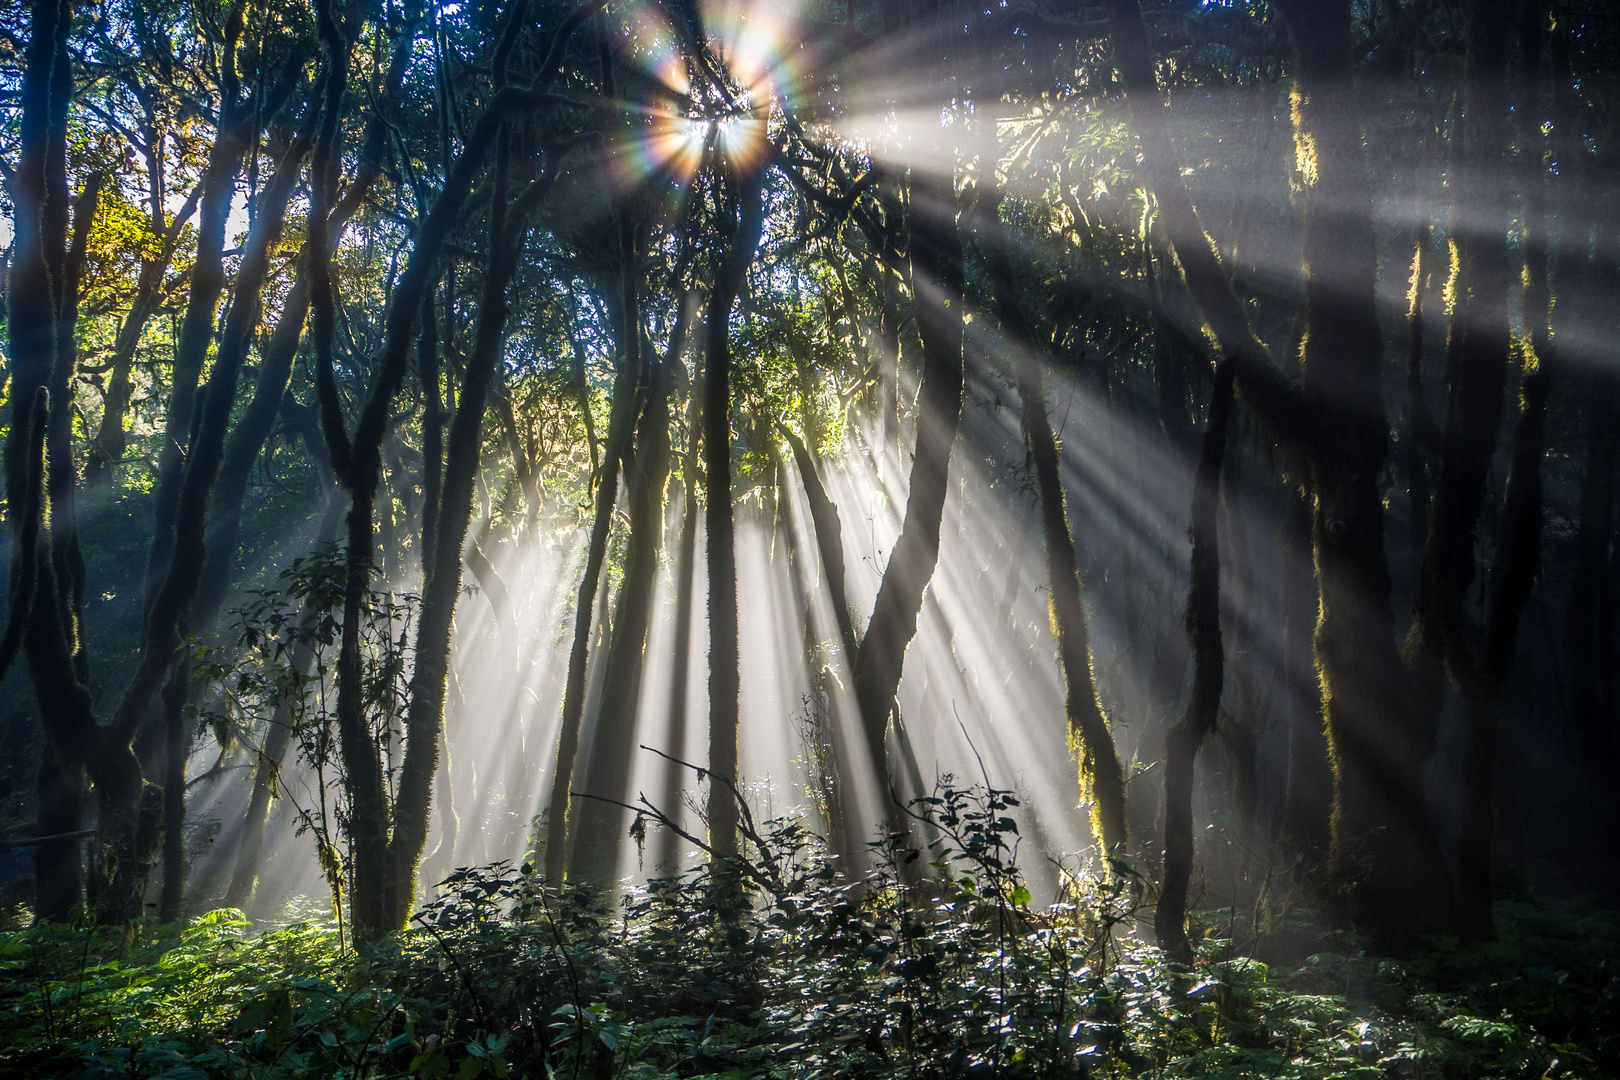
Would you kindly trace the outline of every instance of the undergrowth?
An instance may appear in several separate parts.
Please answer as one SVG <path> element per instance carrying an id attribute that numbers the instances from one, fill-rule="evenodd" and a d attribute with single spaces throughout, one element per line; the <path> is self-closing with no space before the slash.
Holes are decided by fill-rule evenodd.
<path id="1" fill-rule="evenodd" d="M 1312 929 L 1321 948 L 1298 964 L 1268 965 L 1208 936 L 1191 971 L 1174 968 L 1136 934 L 1132 879 L 1123 872 L 1037 911 L 1016 869 L 1012 792 L 946 787 L 917 807 L 921 853 L 901 831 L 873 846 L 875 869 L 859 883 L 839 879 L 820 842 L 791 820 L 760 825 L 750 858 L 717 876 L 700 869 L 633 892 L 613 911 L 586 889 L 546 890 L 526 864 L 457 870 L 405 933 L 343 949 L 335 927 L 314 918 L 255 933 L 237 911 L 219 911 L 175 925 L 111 929 L 84 922 L 31 926 L 0 934 L 0 1073 L 97 1078 L 544 1077 L 550 1080 L 652 1080 L 665 1077 L 1167 1077 L 1361 1078 L 1610 1077 L 1620 1074 L 1620 921 L 1602 912 L 1502 904 L 1500 941 L 1466 949 L 1436 947 L 1399 962 L 1368 956 L 1351 937 Z"/>

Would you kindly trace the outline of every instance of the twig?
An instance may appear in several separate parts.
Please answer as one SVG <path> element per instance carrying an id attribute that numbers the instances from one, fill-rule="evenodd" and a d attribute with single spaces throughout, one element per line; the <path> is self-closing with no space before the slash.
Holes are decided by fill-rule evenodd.
<path id="1" fill-rule="evenodd" d="M 0 852 L 7 852 L 15 849 L 35 846 L 51 842 L 81 839 L 94 835 L 95 830 L 89 829 L 72 832 L 55 834 L 39 837 L 0 842 Z"/>
<path id="2" fill-rule="evenodd" d="M 953 713 L 964 736 L 978 763 L 987 793 L 993 791 L 993 786 L 989 780 L 987 768 L 981 754 L 977 749 L 961 718 L 955 701 L 953 699 L 952 704 Z"/>
<path id="3" fill-rule="evenodd" d="M 716 778 L 729 789 L 739 807 L 742 820 L 741 827 L 745 837 L 755 844 L 774 876 L 779 876 L 778 860 L 758 831 L 749 805 L 737 787 L 733 779 L 713 770 L 677 758 L 644 744 L 638 744 L 640 749 L 646 750 L 671 762 L 692 769 L 698 773 L 700 778 L 706 775 Z M 648 807 L 663 816 L 651 803 L 645 803 Z"/>
<path id="4" fill-rule="evenodd" d="M 644 795 L 638 794 L 640 806 L 593 794 L 570 791 L 570 797 L 595 801 L 630 810 L 639 817 L 650 818 L 656 823 L 699 847 L 713 858 L 715 854 L 712 846 L 683 829 L 666 814 L 648 801 Z M 737 857 L 736 863 L 741 872 L 772 894 L 777 901 L 786 905 L 788 891 L 782 883 L 773 876 L 776 868 L 773 860 L 771 864 L 773 875 L 767 875 L 745 860 Z"/>

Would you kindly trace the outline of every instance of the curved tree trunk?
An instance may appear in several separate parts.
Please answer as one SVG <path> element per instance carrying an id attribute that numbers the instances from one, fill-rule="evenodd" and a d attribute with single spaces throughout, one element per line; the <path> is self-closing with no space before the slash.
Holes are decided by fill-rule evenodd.
<path id="1" fill-rule="evenodd" d="M 1300 869 L 1315 870 L 1330 849 L 1333 778 L 1312 656 L 1312 633 L 1320 606 L 1311 560 L 1312 501 L 1297 489 L 1290 491 L 1284 522 L 1277 537 L 1280 590 L 1284 716 L 1287 733 L 1287 777 L 1279 839 L 1291 850 Z M 1296 674 L 1310 674 L 1309 687 L 1296 694 Z"/>
<path id="2" fill-rule="evenodd" d="M 209 502 L 202 572 L 193 606 L 193 631 L 205 635 L 215 627 L 230 587 L 248 482 L 287 400 L 287 388 L 311 302 L 308 262 L 310 252 L 307 242 L 295 263 L 301 268 L 283 305 L 280 319 L 262 351 L 253 396 L 230 433 Z M 273 727 L 258 770 L 244 821 L 243 849 L 239 851 L 227 901 L 240 908 L 250 901 L 256 887 L 262 837 L 276 775 L 287 748 L 288 732 Z M 381 173 L 386 126 L 375 111 L 368 123 L 359 172 L 325 221 L 329 245 L 334 243 Z M 385 103 L 397 97 L 413 35 L 403 32 L 394 46 L 382 96 Z M 331 512 L 322 523 L 320 543 L 330 543 L 335 536 Z M 325 484 L 328 476 L 323 451 L 317 464 Z M 266 199 L 276 190 L 273 178 Z M 171 726 L 176 720 L 171 713 L 166 720 Z"/>
<path id="3" fill-rule="evenodd" d="M 1336 871 L 1350 886 L 1355 909 L 1375 929 L 1393 939 L 1442 924 L 1450 888 L 1423 798 L 1420 770 L 1432 747 L 1424 718 L 1412 709 L 1395 646 L 1379 474 L 1388 451 L 1379 370 L 1382 353 L 1374 296 L 1376 253 L 1350 67 L 1350 17 L 1347 5 L 1285 7 L 1295 39 L 1303 90 L 1297 117 L 1316 148 L 1306 236 L 1308 354 L 1303 388 L 1294 385 L 1268 360 L 1192 207 L 1168 134 L 1138 0 L 1107 0 L 1111 34 L 1156 201 L 1189 290 L 1233 371 L 1237 394 L 1270 432 L 1302 451 L 1310 464 L 1314 500 L 1313 551 L 1321 599 L 1315 649 L 1335 769 L 1332 843 Z"/>
<path id="4" fill-rule="evenodd" d="M 560 67 L 556 59 L 567 39 L 596 6 L 588 3 L 561 23 L 535 83 L 525 88 L 504 87 L 497 91 L 470 132 L 440 191 L 420 225 L 414 245 L 396 285 L 384 321 L 384 343 L 377 364 L 377 376 L 350 436 L 333 369 L 334 306 L 329 252 L 319 229 L 311 258 L 313 330 L 322 425 L 336 474 L 351 496 L 346 553 L 343 628 L 339 652 L 337 722 L 341 757 L 352 808 L 350 834 L 356 879 L 369 885 L 351 893 L 351 911 L 356 932 L 365 935 L 390 930 L 404 883 L 393 874 L 390 812 L 378 749 L 366 725 L 360 626 L 373 571 L 375 500 L 381 473 L 381 446 L 387 432 L 392 402 L 403 382 L 420 307 L 429 290 L 434 265 L 471 192 L 472 185 L 509 114 L 545 103 L 545 93 Z M 316 184 L 317 220 L 330 196 L 329 183 Z M 316 174 L 325 175 L 332 159 L 317 157 Z M 517 27 L 523 20 L 509 16 L 508 27 Z"/>
<path id="5" fill-rule="evenodd" d="M 1501 514 L 1501 533 L 1492 580 L 1494 586 L 1478 668 L 1464 683 L 1465 735 L 1461 829 L 1458 865 L 1458 927 L 1463 937 L 1472 940 L 1494 939 L 1492 867 L 1495 808 L 1492 791 L 1496 767 L 1501 692 L 1513 667 L 1521 616 L 1529 598 L 1540 556 L 1543 509 L 1541 467 L 1546 448 L 1546 412 L 1556 353 L 1545 340 L 1542 353 L 1527 351 L 1519 417 L 1514 438 L 1511 468 Z"/>
<path id="6" fill-rule="evenodd" d="M 224 29 L 221 79 L 222 93 L 215 139 L 201 178 L 196 250 L 191 267 L 188 301 L 176 341 L 169 406 L 159 456 L 154 505 L 154 531 L 145 574 L 146 606 L 152 607 L 174 556 L 175 528 L 180 516 L 181 489 L 195 420 L 197 389 L 215 330 L 216 313 L 226 285 L 224 254 L 226 225 L 244 158 L 256 134 L 263 102 L 243 97 L 236 67 L 238 49 L 245 30 L 244 7 L 232 7 Z"/>
<path id="7" fill-rule="evenodd" d="M 1385 515 L 1379 478 L 1388 456 L 1388 426 L 1380 386 L 1382 347 L 1375 296 L 1377 253 L 1351 64 L 1349 5 L 1335 5 L 1329 10 L 1298 4 L 1285 10 L 1296 45 L 1303 97 L 1295 121 L 1316 146 L 1318 167 L 1307 207 L 1304 259 L 1310 269 L 1306 290 L 1303 378 L 1306 415 L 1316 430 L 1309 451 L 1314 508 L 1313 545 L 1320 592 L 1316 645 L 1335 779 L 1331 871 L 1345 886 L 1357 917 L 1392 943 L 1440 927 L 1448 905 L 1450 885 L 1431 826 L 1421 772 L 1433 749 L 1424 717 L 1412 714 L 1395 644 L 1391 578 L 1384 546 Z"/>
<path id="8" fill-rule="evenodd" d="M 230 434 L 209 504 L 203 573 L 194 607 L 199 634 L 208 632 L 214 626 L 230 585 L 248 482 L 285 402 L 287 389 L 312 300 L 308 262 L 311 250 L 306 242 L 295 261 L 300 270 L 282 306 L 281 315 L 260 358 L 253 394 Z M 338 242 L 345 227 L 381 176 L 387 126 L 375 112 L 368 122 L 357 173 L 347 186 L 343 197 L 325 218 L 328 250 Z M 395 44 L 381 95 L 383 110 L 398 96 L 414 37 L 403 32 Z M 265 199 L 275 187 L 273 178 Z"/>
<path id="9" fill-rule="evenodd" d="M 833 611 L 839 646 L 835 663 L 849 673 L 858 647 L 847 597 L 841 518 L 820 479 L 817 461 L 803 441 L 784 425 L 781 432 L 789 443 L 804 487 L 821 568 L 827 579 L 828 602 Z M 856 796 L 852 788 L 855 772 L 846 740 L 835 716 L 828 720 L 826 759 L 833 775 L 828 795 L 828 830 L 832 854 L 842 861 L 846 871 L 851 873 L 862 844 L 851 828 Z M 813 661 L 814 640 L 807 642 L 807 660 Z M 811 634 L 807 613 L 806 635 Z"/>
<path id="10" fill-rule="evenodd" d="M 878 265 L 883 284 L 879 334 L 880 341 L 879 404 L 877 430 L 879 442 L 878 460 L 886 465 L 891 454 L 898 460 L 899 448 L 899 405 L 901 365 L 899 283 L 898 276 L 880 261 Z"/>
<path id="11" fill-rule="evenodd" d="M 159 698 L 159 704 L 165 723 L 164 768 L 162 780 L 162 876 L 158 912 L 160 922 L 172 922 L 181 917 L 186 877 L 184 824 L 186 813 L 186 766 L 192 746 L 191 731 L 193 724 L 184 709 L 190 686 L 191 666 L 190 657 L 186 656 L 173 666 Z"/>
<path id="12" fill-rule="evenodd" d="M 1456 238 L 1456 300 L 1446 353 L 1448 409 L 1439 447 L 1439 462 L 1405 658 L 1411 674 L 1409 718 L 1395 750 L 1409 764 L 1401 775 L 1394 811 L 1361 821 L 1357 835 L 1370 835 L 1375 827 L 1401 840 L 1414 815 L 1425 815 L 1420 770 L 1437 737 L 1449 681 L 1466 688 L 1475 662 L 1467 641 L 1467 594 L 1477 572 L 1476 540 L 1505 400 L 1511 341 L 1509 302 L 1512 274 L 1508 252 L 1506 215 L 1486 210 L 1488 229 L 1463 231 Z M 1459 197 L 1460 205 L 1488 205 L 1495 193 L 1494 169 L 1506 147 L 1507 79 L 1511 23 L 1489 4 L 1471 3 L 1466 21 L 1468 111 Z M 1372 897 L 1383 910 L 1382 923 L 1400 922 L 1396 936 L 1404 941 L 1416 929 L 1435 929 L 1448 913 L 1439 903 L 1450 897 L 1427 888 L 1413 894 L 1410 883 L 1433 884 L 1439 855 L 1426 844 L 1408 849 L 1409 873 L 1392 876 L 1388 896 Z M 1415 912 L 1402 910 L 1401 898 L 1415 902 Z"/>
<path id="13" fill-rule="evenodd" d="M 916 446 L 902 527 L 885 569 L 866 634 L 862 640 L 853 665 L 854 693 L 873 768 L 893 784 L 886 756 L 886 730 L 893 711 L 905 652 L 915 634 L 926 587 L 937 563 L 941 522 L 947 489 L 950 456 L 960 420 L 964 381 L 962 342 L 964 269 L 954 193 L 950 180 L 913 180 L 910 251 L 914 292 L 913 308 L 923 347 L 922 372 L 918 398 Z"/>
<path id="14" fill-rule="evenodd" d="M 845 586 L 846 575 L 842 539 L 841 519 L 836 505 L 831 501 L 820 478 L 816 460 L 802 440 L 790 429 L 784 427 L 781 432 L 789 443 L 804 486 L 821 564 L 827 578 L 829 598 L 846 664 L 851 663 L 857 647 Z"/>
<path id="15" fill-rule="evenodd" d="M 1429 275 L 1428 259 L 1432 227 L 1425 223 L 1416 230 L 1412 276 L 1408 299 L 1405 383 L 1406 408 L 1405 459 L 1409 497 L 1408 518 L 1408 536 L 1412 557 L 1417 558 L 1425 548 L 1427 533 L 1427 514 L 1430 497 L 1426 453 L 1436 440 L 1434 422 L 1427 405 L 1423 369 L 1424 343 L 1426 324 L 1423 302 Z"/>

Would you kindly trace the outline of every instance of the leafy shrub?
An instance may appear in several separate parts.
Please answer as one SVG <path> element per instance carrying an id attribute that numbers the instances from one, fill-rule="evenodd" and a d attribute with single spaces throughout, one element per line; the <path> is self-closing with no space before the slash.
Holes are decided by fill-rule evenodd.
<path id="1" fill-rule="evenodd" d="M 668 1077 L 1092 1077 L 1445 1078 L 1615 1075 L 1620 983 L 1605 960 L 1618 936 L 1613 917 L 1503 906 L 1504 941 L 1468 952 L 1441 949 L 1398 964 L 1351 950 L 1319 952 L 1298 969 L 1276 969 L 1207 938 L 1192 972 L 1173 967 L 1134 933 L 1136 884 L 1124 873 L 1038 912 L 1017 870 L 1013 792 L 946 786 L 914 806 L 915 830 L 897 831 L 872 846 L 875 869 L 858 882 L 839 877 L 819 840 L 790 819 L 760 824 L 748 862 L 716 874 L 705 867 L 631 891 L 614 911 L 586 888 L 547 889 L 527 865 L 457 869 L 405 933 L 345 949 L 333 927 L 308 919 L 252 936 L 238 912 L 222 911 L 172 927 L 137 925 L 132 935 L 83 923 L 35 926 L 0 935 L 1 1070 L 18 1075 L 268 1080 L 297 1076 L 646 1080 Z"/>

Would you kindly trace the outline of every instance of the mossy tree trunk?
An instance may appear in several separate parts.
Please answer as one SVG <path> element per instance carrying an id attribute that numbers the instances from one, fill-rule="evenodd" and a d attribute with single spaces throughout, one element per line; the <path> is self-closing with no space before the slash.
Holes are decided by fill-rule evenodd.
<path id="1" fill-rule="evenodd" d="M 70 264 L 70 194 L 67 182 L 67 115 L 74 79 L 68 45 L 72 6 L 58 0 L 36 0 L 31 5 L 21 90 L 18 163 L 7 187 L 14 205 L 12 250 L 6 291 L 10 414 L 5 453 L 7 513 L 12 539 L 9 610 L 3 658 L 7 666 L 19 651 L 25 656 L 45 744 L 37 777 L 37 836 L 78 832 L 85 806 L 85 768 L 95 745 L 97 725 L 88 685 L 88 665 L 81 634 L 82 571 L 73 524 L 71 443 L 64 448 L 62 436 L 70 431 L 74 352 L 71 310 L 78 300 L 68 286 L 79 274 Z M 65 919 L 83 897 L 83 874 L 77 837 L 38 844 L 34 852 L 37 916 L 46 919 Z M 58 515 L 51 508 L 46 487 L 69 498 Z"/>
<path id="2" fill-rule="evenodd" d="M 1065 687 L 1065 707 L 1071 751 L 1078 756 L 1081 799 L 1092 803 L 1092 830 L 1105 859 L 1127 852 L 1128 836 L 1123 770 L 1096 687 L 1088 619 L 1062 482 L 1060 449 L 1047 412 L 1041 349 L 1033 323 L 1023 306 L 1013 269 L 1011 240 L 1001 219 L 1002 193 L 998 187 L 990 192 L 983 218 L 988 240 L 986 256 L 996 313 L 1014 356 L 1016 386 L 1022 404 L 1024 437 L 1035 473 L 1048 578 L 1048 610 Z"/>
<path id="3" fill-rule="evenodd" d="M 1193 298 L 1224 355 L 1233 361 L 1237 394 L 1271 435 L 1303 454 L 1311 475 L 1313 560 L 1321 601 L 1314 648 L 1334 763 L 1333 853 L 1335 865 L 1355 896 L 1355 908 L 1370 927 L 1395 939 L 1442 925 L 1450 891 L 1423 797 L 1420 771 L 1432 748 L 1422 715 L 1414 713 L 1396 650 L 1378 475 L 1387 454 L 1387 426 L 1380 391 L 1381 344 L 1374 300 L 1376 255 L 1351 73 L 1349 7 L 1286 6 L 1298 60 L 1297 121 L 1315 152 L 1307 168 L 1307 326 L 1303 384 L 1296 386 L 1266 360 L 1215 252 L 1199 224 L 1169 140 L 1141 11 L 1136 0 L 1109 0 L 1107 7 L 1116 53 L 1160 215 Z"/>

